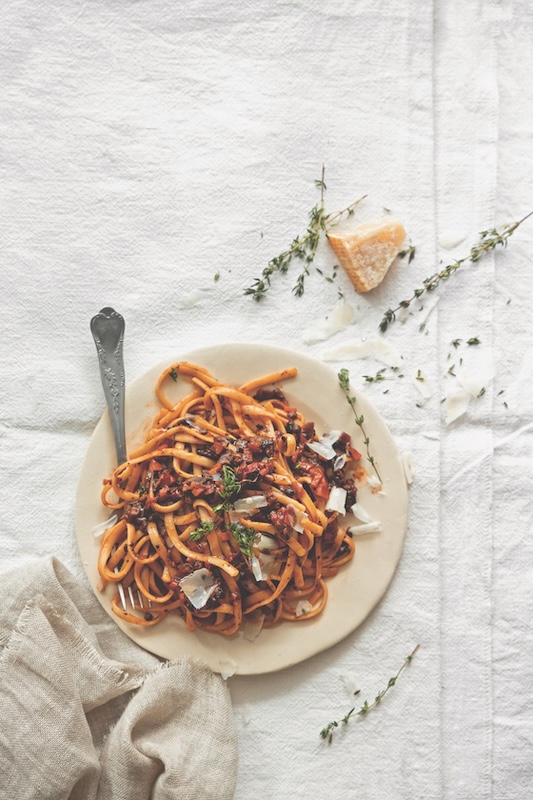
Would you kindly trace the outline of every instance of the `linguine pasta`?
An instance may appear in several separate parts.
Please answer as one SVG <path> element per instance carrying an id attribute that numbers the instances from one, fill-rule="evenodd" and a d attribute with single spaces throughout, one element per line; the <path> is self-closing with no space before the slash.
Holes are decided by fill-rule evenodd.
<path id="1" fill-rule="evenodd" d="M 354 556 L 354 541 L 341 522 L 344 514 L 357 501 L 353 477 L 360 455 L 351 445 L 349 434 L 335 431 L 319 439 L 312 421 L 307 421 L 275 385 L 295 377 L 294 367 L 260 378 L 236 388 L 223 384 L 200 366 L 181 361 L 164 370 L 154 387 L 160 407 L 145 441 L 103 482 L 102 503 L 120 517 L 103 535 L 97 564 L 103 588 L 110 583 L 118 587 L 111 606 L 115 614 L 134 625 L 149 626 L 160 623 L 169 612 L 181 615 L 190 630 L 200 629 L 230 635 L 248 626 L 256 631 L 283 621 L 302 621 L 320 614 L 327 601 L 326 581 Z M 177 380 L 190 383 L 188 394 L 176 403 L 169 399 L 167 386 Z"/>

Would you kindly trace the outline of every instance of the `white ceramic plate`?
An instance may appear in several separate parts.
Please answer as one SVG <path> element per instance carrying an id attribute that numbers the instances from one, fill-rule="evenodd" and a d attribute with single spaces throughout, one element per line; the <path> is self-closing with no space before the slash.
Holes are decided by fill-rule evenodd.
<path id="1" fill-rule="evenodd" d="M 357 628 L 384 595 L 400 558 L 407 524 L 407 486 L 401 461 L 394 441 L 382 418 L 366 399 L 357 392 L 357 413 L 363 415 L 371 449 L 384 483 L 384 494 L 373 494 L 369 485 L 358 486 L 358 500 L 373 518 L 382 521 L 382 532 L 357 537 L 355 557 L 327 582 L 329 596 L 325 609 L 318 617 L 295 623 L 285 622 L 272 629 L 263 630 L 254 641 L 247 641 L 240 632 L 230 637 L 206 632 L 189 632 L 179 616 L 170 615 L 159 625 L 143 628 L 125 623 L 111 612 L 111 599 L 116 589 L 110 587 L 103 593 L 98 590 L 97 558 L 100 544 L 91 531 L 109 515 L 99 502 L 103 480 L 115 467 L 115 452 L 107 411 L 95 429 L 81 473 L 76 502 L 76 530 L 81 557 L 90 582 L 101 604 L 125 633 L 142 647 L 168 660 L 187 654 L 202 660 L 215 672 L 242 674 L 262 674 L 293 665 L 337 643 Z M 302 411 L 307 419 L 314 421 L 319 434 L 332 429 L 346 430 L 351 435 L 354 446 L 364 454 L 363 437 L 333 370 L 319 361 L 303 354 L 271 346 L 234 344 L 225 344 L 177 354 L 175 361 L 189 361 L 205 367 L 221 381 L 236 385 L 283 368 L 297 366 L 298 376 L 282 385 L 288 400 Z M 126 394 L 126 417 L 129 450 L 141 442 L 157 410 L 157 402 L 153 391 L 157 376 L 172 363 L 168 361 L 157 365 L 128 387 Z M 190 386 L 186 378 L 176 383 L 176 392 L 185 394 Z M 363 463 L 372 470 L 364 458 Z"/>

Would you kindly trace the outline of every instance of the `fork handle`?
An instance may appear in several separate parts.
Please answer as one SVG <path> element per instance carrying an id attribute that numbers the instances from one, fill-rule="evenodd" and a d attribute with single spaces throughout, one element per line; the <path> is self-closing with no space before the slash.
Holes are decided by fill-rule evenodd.
<path id="1" fill-rule="evenodd" d="M 101 378 L 110 418 L 117 456 L 119 466 L 127 460 L 125 429 L 125 374 L 123 356 L 123 344 L 125 325 L 123 317 L 112 308 L 106 307 L 91 319 L 90 328 L 95 343 L 98 356 Z"/>

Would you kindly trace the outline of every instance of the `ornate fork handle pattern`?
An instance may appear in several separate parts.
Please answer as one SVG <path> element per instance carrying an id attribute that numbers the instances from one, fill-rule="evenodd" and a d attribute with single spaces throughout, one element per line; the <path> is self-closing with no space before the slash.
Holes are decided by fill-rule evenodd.
<path id="1" fill-rule="evenodd" d="M 91 319 L 90 325 L 98 356 L 101 378 L 110 418 L 116 448 L 118 463 L 120 464 L 127 460 L 124 399 L 125 395 L 125 374 L 123 358 L 123 344 L 125 325 L 123 317 L 112 308 L 106 307 Z"/>

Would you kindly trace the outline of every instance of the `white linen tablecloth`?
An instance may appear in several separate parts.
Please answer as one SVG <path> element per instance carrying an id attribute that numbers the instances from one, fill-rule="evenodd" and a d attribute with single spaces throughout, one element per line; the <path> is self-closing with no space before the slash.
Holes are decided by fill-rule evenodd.
<path id="1" fill-rule="evenodd" d="M 337 346 L 374 335 L 385 309 L 407 296 L 438 268 L 466 255 L 482 231 L 520 218 L 532 210 L 533 10 L 525 0 L 489 0 L 268 2 L 137 0 L 38 1 L 5 0 L 0 38 L 0 128 L 2 291 L 0 570 L 21 567 L 34 557 L 55 555 L 84 580 L 74 534 L 76 482 L 91 434 L 104 407 L 88 320 L 103 306 L 112 305 L 126 317 L 126 367 L 128 381 L 186 349 L 214 342 L 268 342 L 324 357 Z M 386 597 L 359 630 L 330 650 L 278 674 L 228 679 L 239 736 L 240 765 L 235 797 L 307 798 L 513 800 L 526 797 L 531 783 L 533 582 L 530 503 L 533 414 L 532 286 L 530 268 L 533 222 L 524 222 L 507 246 L 460 270 L 429 299 L 438 302 L 391 326 L 385 338 L 405 356 L 405 378 L 370 384 L 364 378 L 384 365 L 346 357 L 331 364 L 345 368 L 383 415 L 403 451 L 412 451 L 416 476 L 410 491 L 410 523 L 403 557 Z M 373 219 L 388 209 L 402 220 L 416 249 L 415 260 L 396 264 L 380 287 L 368 295 L 357 295 L 342 272 L 331 285 L 312 269 L 302 298 L 292 295 L 296 266 L 257 304 L 242 291 L 305 228 L 324 163 L 327 210 L 335 211 L 367 193 L 356 219 Z M 443 400 L 461 360 L 475 370 L 484 358 L 495 361 L 495 377 L 462 417 L 447 426 Z M 322 727 L 351 708 L 354 684 L 371 700 L 418 642 L 421 649 L 379 709 L 345 727 L 329 748 L 318 736 Z M 340 288 L 355 311 L 355 322 L 329 340 L 308 345 L 306 331 L 332 311 Z M 433 395 L 423 403 L 411 375 L 422 368 Z M 329 275 L 336 260 L 324 244 L 315 263 Z"/>

